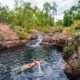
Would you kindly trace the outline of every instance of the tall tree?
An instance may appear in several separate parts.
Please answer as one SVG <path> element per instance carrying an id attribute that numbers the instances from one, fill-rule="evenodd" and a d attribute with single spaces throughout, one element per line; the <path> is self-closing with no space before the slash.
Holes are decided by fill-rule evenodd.
<path id="1" fill-rule="evenodd" d="M 73 24 L 73 20 L 72 16 L 69 11 L 65 11 L 64 14 L 63 25 L 66 26 L 71 26 L 72 22 Z"/>
<path id="2" fill-rule="evenodd" d="M 45 11 L 45 13 L 49 14 L 51 9 L 50 3 L 46 2 L 45 2 L 43 6 L 43 11 Z"/>

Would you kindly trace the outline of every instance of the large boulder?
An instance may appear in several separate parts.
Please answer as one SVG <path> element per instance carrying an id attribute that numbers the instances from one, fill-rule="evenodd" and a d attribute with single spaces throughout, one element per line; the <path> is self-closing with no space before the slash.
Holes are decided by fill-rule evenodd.
<path id="1" fill-rule="evenodd" d="M 68 61 L 65 66 L 64 71 L 67 75 L 68 77 L 73 79 L 74 80 L 80 80 L 80 45 L 78 48 L 78 53 L 77 54 L 73 54 L 73 55 Z"/>
<path id="2" fill-rule="evenodd" d="M 33 34 L 32 36 L 31 34 L 30 40 L 34 40 L 38 38 L 38 35 Z"/>
<path id="3" fill-rule="evenodd" d="M 55 45 L 62 46 L 67 45 L 71 45 L 72 44 L 74 40 L 72 36 L 67 34 L 60 33 L 56 33 L 52 35 L 45 35 L 45 37 L 43 39 L 42 43 L 44 44 L 48 43 L 46 44 Z"/>
<path id="4" fill-rule="evenodd" d="M 8 48 L 12 47 L 19 46 L 23 44 L 22 41 L 18 40 L 14 40 L 10 41 L 7 41 L 5 44 L 6 47 Z"/>
<path id="5" fill-rule="evenodd" d="M 52 40 L 52 36 L 45 35 L 43 39 L 43 42 L 51 42 Z"/>
<path id="6" fill-rule="evenodd" d="M 5 41 L 12 40 L 18 40 L 19 38 L 18 39 L 18 34 L 16 32 L 11 29 L 10 28 L 7 24 L 0 24 L 0 37 L 1 35 L 0 39 L 4 38 Z"/>
<path id="7" fill-rule="evenodd" d="M 10 29 L 9 25 L 5 24 L 0 24 L 0 46 L 2 47 L 6 47 L 10 48 L 8 47 L 13 47 L 17 46 L 22 45 L 25 43 L 26 43 L 26 39 L 22 40 L 20 40 L 17 32 L 12 30 L 13 29 Z"/>

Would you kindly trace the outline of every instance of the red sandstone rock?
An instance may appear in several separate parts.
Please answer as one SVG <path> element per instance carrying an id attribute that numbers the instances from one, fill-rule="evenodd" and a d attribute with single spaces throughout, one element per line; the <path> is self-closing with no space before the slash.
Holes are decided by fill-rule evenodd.
<path id="1" fill-rule="evenodd" d="M 55 45 L 53 44 L 61 46 L 67 45 L 71 45 L 73 42 L 74 41 L 71 35 L 66 34 L 62 33 L 56 33 L 51 36 L 47 35 L 46 35 L 43 40 L 44 45 L 46 42 L 50 44 L 52 44 Z"/>
<path id="2" fill-rule="evenodd" d="M 66 64 L 65 67 L 64 71 L 67 73 L 72 73 L 72 69 L 71 69 L 70 65 Z"/>
<path id="3" fill-rule="evenodd" d="M 0 45 L 2 45 L 4 47 L 8 47 L 8 48 L 17 46 L 22 45 L 25 43 L 26 43 L 27 40 L 26 39 L 24 40 L 20 40 L 18 36 L 18 33 L 14 31 L 11 29 L 10 28 L 7 24 L 0 24 Z M 28 39 L 30 37 L 25 37 Z M 29 36 L 29 35 L 28 34 L 28 36 Z"/>
<path id="4" fill-rule="evenodd" d="M 79 45 L 78 49 L 77 53 L 78 52 L 77 54 L 72 54 L 74 55 L 70 58 L 65 66 L 64 70 L 67 75 L 73 75 L 71 76 L 75 79 L 73 80 L 77 80 L 80 79 L 79 74 L 80 76 L 80 47 Z M 78 75 L 78 79 L 77 78 Z"/>

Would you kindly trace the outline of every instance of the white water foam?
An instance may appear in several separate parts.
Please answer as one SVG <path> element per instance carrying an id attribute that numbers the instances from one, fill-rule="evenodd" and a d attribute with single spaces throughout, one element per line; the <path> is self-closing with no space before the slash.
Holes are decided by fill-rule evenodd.
<path id="1" fill-rule="evenodd" d="M 38 63 L 39 74 L 41 74 L 42 73 L 40 63 Z"/>
<path id="2" fill-rule="evenodd" d="M 32 46 L 34 47 L 39 46 L 39 45 L 42 41 L 43 40 L 43 36 L 40 34 L 39 33 L 37 41 L 39 42 L 37 42 L 33 45 Z"/>

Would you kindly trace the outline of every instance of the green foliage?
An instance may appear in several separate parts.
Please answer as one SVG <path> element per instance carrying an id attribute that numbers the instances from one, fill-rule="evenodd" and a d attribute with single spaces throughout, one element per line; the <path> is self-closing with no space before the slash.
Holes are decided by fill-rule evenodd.
<path id="1" fill-rule="evenodd" d="M 18 0 L 17 1 L 15 4 L 15 8 L 12 10 L 8 10 L 10 9 L 6 6 L 0 6 L 0 23 L 7 23 L 11 25 L 11 28 L 18 30 L 19 31 L 32 33 L 31 32 L 30 30 L 33 29 L 37 29 L 41 31 L 48 32 L 49 32 L 49 29 L 47 29 L 51 26 L 54 26 L 55 25 L 54 20 L 54 14 L 58 13 L 57 12 L 57 5 L 53 2 L 52 4 L 48 3 L 49 2 L 44 3 L 43 8 L 42 10 L 39 10 L 38 7 L 34 6 L 36 7 L 32 7 L 31 3 L 26 2 L 22 2 L 20 6 L 18 6 Z M 56 23 L 56 28 L 58 28 L 62 29 L 62 25 L 63 26 L 70 26 L 77 20 L 80 20 L 80 2 L 75 6 L 73 6 L 70 10 L 66 11 L 65 11 L 64 15 L 64 19 L 62 20 L 58 20 Z M 74 32 L 74 29 L 71 27 L 72 31 L 70 32 Z M 57 26 L 61 26 L 61 27 L 57 27 Z M 78 26 L 77 28 L 79 28 Z"/>
<path id="2" fill-rule="evenodd" d="M 77 2 L 79 3 L 75 6 L 71 7 L 71 9 L 67 11 L 64 12 L 64 15 L 63 26 L 71 26 L 76 20 L 80 20 L 80 1 Z"/>
<path id="3" fill-rule="evenodd" d="M 24 32 L 20 32 L 19 31 L 18 36 L 20 40 L 26 39 L 26 36 Z"/>
<path id="4" fill-rule="evenodd" d="M 54 24 L 54 17 L 52 16 L 53 14 L 51 15 L 48 13 L 52 12 L 50 11 L 56 9 L 55 5 L 51 6 L 49 2 L 48 4 L 48 2 L 44 4 L 43 9 L 42 11 L 37 8 L 36 6 L 34 7 L 32 7 L 31 3 L 25 2 L 21 3 L 20 7 L 19 5 L 18 7 L 18 1 L 14 4 L 16 4 L 15 7 L 15 9 L 11 10 L 9 10 L 9 8 L 5 6 L 0 6 L 0 23 L 7 23 L 12 25 L 12 27 L 13 29 L 15 25 L 17 28 L 15 29 L 18 29 L 17 25 L 18 26 L 22 26 L 19 28 L 23 28 L 27 30 L 29 29 L 30 30 L 32 28 L 36 28 L 36 26 L 42 27 L 44 26 L 48 27 L 46 26 L 53 26 Z M 55 8 L 52 8 L 53 7 Z"/>
<path id="5" fill-rule="evenodd" d="M 69 47 L 65 47 L 65 48 L 67 52 L 67 56 L 70 57 L 71 57 L 74 52 L 74 46 L 67 46 Z"/>
<path id="6" fill-rule="evenodd" d="M 73 19 L 71 14 L 67 11 L 68 12 L 65 12 L 63 23 L 63 26 L 71 26 L 72 23 L 73 25 Z"/>
<path id="7" fill-rule="evenodd" d="M 72 56 L 75 52 L 77 47 L 78 47 L 78 43 L 76 42 L 73 43 L 73 44 L 65 47 L 65 48 L 68 58 Z"/>
<path id="8" fill-rule="evenodd" d="M 69 28 L 69 32 L 73 35 L 74 35 L 76 26 L 74 24 Z"/>
<path id="9" fill-rule="evenodd" d="M 25 31 L 28 33 L 32 33 L 31 29 L 29 29 Z"/>
<path id="10" fill-rule="evenodd" d="M 62 31 L 63 29 L 63 27 L 61 26 L 52 26 L 59 31 Z"/>
<path id="11" fill-rule="evenodd" d="M 63 25 L 63 21 L 62 20 L 58 20 L 56 23 L 57 26 L 62 26 Z"/>
<path id="12" fill-rule="evenodd" d="M 79 30 L 80 30 L 80 20 L 76 20 L 75 23 L 76 28 L 74 29 Z"/>
<path id="13" fill-rule="evenodd" d="M 50 3 L 46 2 L 45 4 L 44 2 L 43 9 L 45 12 L 45 13 L 49 14 L 50 10 L 51 10 L 51 6 Z"/>
<path id="14" fill-rule="evenodd" d="M 45 27 L 42 29 L 43 32 L 48 33 L 50 32 L 49 28 Z"/>

